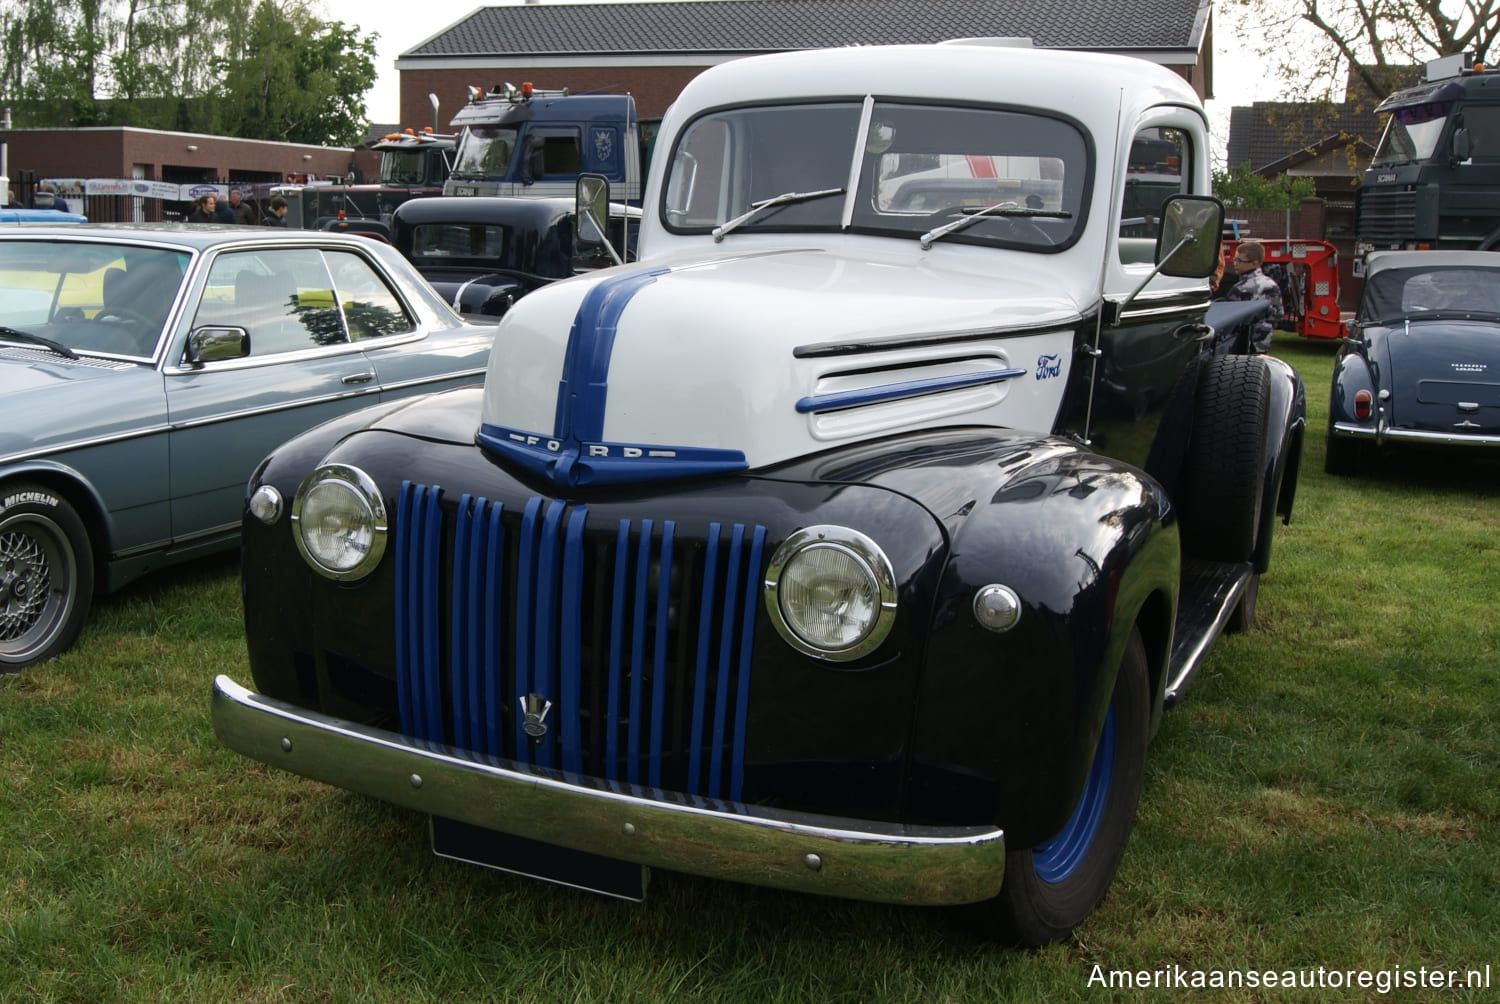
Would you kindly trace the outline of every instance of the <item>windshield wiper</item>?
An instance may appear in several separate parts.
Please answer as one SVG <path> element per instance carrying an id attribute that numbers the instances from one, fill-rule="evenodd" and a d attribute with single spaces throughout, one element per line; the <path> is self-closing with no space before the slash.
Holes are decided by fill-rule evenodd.
<path id="1" fill-rule="evenodd" d="M 80 358 L 74 351 L 61 343 L 46 337 L 0 325 L 0 337 L 8 337 L 43 346 L 55 353 L 69 359 L 76 360 Z"/>
<path id="2" fill-rule="evenodd" d="M 965 229 L 985 217 L 1012 217 L 1066 219 L 1071 219 L 1073 214 L 1066 211 L 1052 211 L 1022 207 L 1013 202 L 1002 202 L 976 210 L 967 208 L 962 211 L 967 215 L 943 225 L 922 235 L 919 245 L 925 250 L 929 249 L 935 241 L 951 233 Z"/>
<path id="3" fill-rule="evenodd" d="M 769 209 L 784 205 L 844 194 L 844 187 L 807 192 L 787 192 L 762 201 L 752 203 L 749 211 L 716 227 L 712 232 L 715 243 L 721 242 L 725 235 Z"/>

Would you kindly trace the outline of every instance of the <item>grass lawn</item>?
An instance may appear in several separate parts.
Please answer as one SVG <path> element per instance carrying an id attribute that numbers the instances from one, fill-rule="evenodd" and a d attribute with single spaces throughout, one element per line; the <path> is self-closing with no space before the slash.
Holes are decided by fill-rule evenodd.
<path id="1" fill-rule="evenodd" d="M 59 660 L 0 680 L 0 1001 L 702 1001 L 981 1002 L 1016 1000 L 1494 1000 L 1500 982 L 1500 632 L 1492 609 L 1500 595 L 1500 464 L 1470 458 L 1392 462 L 1363 477 L 1332 479 L 1321 472 L 1332 346 L 1279 335 L 1276 351 L 1300 370 L 1309 390 L 1309 436 L 1294 523 L 1278 530 L 1272 571 L 1262 581 L 1256 630 L 1221 640 L 1154 742 L 1137 829 L 1109 898 L 1072 941 L 1036 953 L 999 948 L 974 937 L 949 912 L 828 900 L 656 872 L 645 904 L 624 904 L 432 858 L 422 817 L 256 765 L 218 746 L 207 715 L 210 678 L 219 671 L 249 683 L 234 561 L 216 560 L 157 575 L 99 603 L 78 647 Z M 1318 980 L 1323 989 L 1123 990 L 1100 986 L 1112 969 L 1190 979 L 1193 970 L 1294 970 Z M 1376 980 L 1432 980 L 1424 970 L 1489 970 L 1490 989 L 1405 989 L 1382 995 Z M 1371 986 L 1345 986 L 1345 970 L 1371 970 Z"/>

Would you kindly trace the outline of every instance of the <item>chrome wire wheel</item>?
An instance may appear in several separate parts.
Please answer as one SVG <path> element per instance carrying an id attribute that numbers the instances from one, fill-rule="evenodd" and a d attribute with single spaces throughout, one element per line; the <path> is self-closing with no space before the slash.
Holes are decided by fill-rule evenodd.
<path id="1" fill-rule="evenodd" d="M 50 658 L 70 646 L 78 634 L 92 597 L 93 570 L 87 535 L 77 515 L 67 503 L 50 492 L 35 489 L 0 493 L 0 672 L 11 672 Z"/>
<path id="2" fill-rule="evenodd" d="M 0 653 L 7 661 L 26 662 L 45 649 L 64 627 L 75 602 L 77 569 L 72 549 L 60 527 L 53 521 L 39 515 L 24 514 L 0 521 Z"/>

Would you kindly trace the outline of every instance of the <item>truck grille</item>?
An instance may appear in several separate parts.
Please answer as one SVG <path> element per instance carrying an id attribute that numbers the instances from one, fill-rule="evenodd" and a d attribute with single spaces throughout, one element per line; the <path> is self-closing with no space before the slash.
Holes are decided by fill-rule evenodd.
<path id="1" fill-rule="evenodd" d="M 709 524 L 703 539 L 685 539 L 673 520 L 591 520 L 588 507 L 533 496 L 518 510 L 465 494 L 453 506 L 438 487 L 403 483 L 394 524 L 396 679 L 401 730 L 415 738 L 602 779 L 735 800 L 741 797 L 753 633 L 766 531 L 760 526 Z"/>
<path id="2" fill-rule="evenodd" d="M 1416 225 L 1416 193 L 1410 189 L 1371 189 L 1362 190 L 1358 199 L 1359 212 L 1356 229 L 1359 240 L 1381 247 L 1399 245 L 1414 238 Z"/>

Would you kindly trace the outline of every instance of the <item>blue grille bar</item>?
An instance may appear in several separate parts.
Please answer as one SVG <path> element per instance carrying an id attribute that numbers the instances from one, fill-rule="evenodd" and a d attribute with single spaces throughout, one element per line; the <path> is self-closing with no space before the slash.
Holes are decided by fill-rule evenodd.
<path id="1" fill-rule="evenodd" d="M 533 496 L 518 510 L 470 494 L 444 504 L 441 488 L 405 483 L 398 497 L 395 542 L 396 680 L 401 729 L 414 737 L 614 781 L 647 784 L 705 797 L 739 799 L 743 791 L 753 638 L 766 533 L 762 526 L 709 524 L 705 540 L 685 536 L 675 520 L 620 519 L 607 528 L 591 528 L 588 507 Z M 538 737 L 526 734 L 524 700 L 531 694 L 550 704 Z"/>

